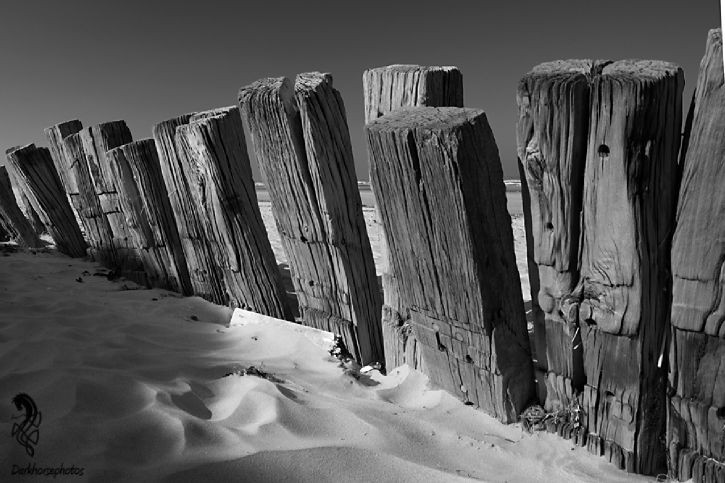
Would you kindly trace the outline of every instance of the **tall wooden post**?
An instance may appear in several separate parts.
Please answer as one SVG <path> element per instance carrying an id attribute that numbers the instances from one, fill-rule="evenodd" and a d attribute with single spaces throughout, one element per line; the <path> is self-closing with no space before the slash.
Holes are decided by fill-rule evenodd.
<path id="1" fill-rule="evenodd" d="M 15 240 L 19 245 L 31 248 L 40 247 L 44 245 L 30 223 L 24 215 L 17 203 L 12 189 L 11 182 L 6 166 L 0 166 L 0 215 L 2 215 L 4 222 L 9 226 L 11 234 Z"/>
<path id="2" fill-rule="evenodd" d="M 33 200 L 33 194 L 27 191 L 24 183 L 20 181 L 19 175 L 11 164 L 7 164 L 6 167 L 8 176 L 11 183 L 13 194 L 17 204 L 24 216 L 28 221 L 33 230 L 39 235 L 48 232 L 34 206 L 38 203 Z M 19 145 L 5 150 L 6 156 L 11 152 L 21 147 Z"/>
<path id="3" fill-rule="evenodd" d="M 108 158 L 116 181 L 120 202 L 127 219 L 127 225 L 137 240 L 135 245 L 139 247 L 145 271 L 152 286 L 168 289 L 191 296 L 191 284 L 179 237 L 163 179 L 156 149 L 153 139 L 146 139 L 127 144 L 109 151 Z"/>
<path id="4" fill-rule="evenodd" d="M 189 272 L 193 294 L 220 305 L 227 305 L 229 301 L 224 282 L 222 267 L 216 263 L 209 236 L 203 223 L 192 189 L 195 182 L 192 176 L 194 172 L 192 161 L 183 151 L 178 149 L 175 139 L 177 128 L 188 124 L 193 114 L 187 114 L 162 122 L 154 126 L 153 133 L 162 173 Z"/>
<path id="5" fill-rule="evenodd" d="M 32 144 L 26 146 L 15 149 L 8 154 L 8 160 L 17 175 L 17 181 L 22 185 L 22 189 L 32 195 L 33 206 L 47 230 L 52 237 L 59 251 L 72 257 L 85 257 L 87 247 L 76 221 L 47 148 L 38 148 Z"/>
<path id="6" fill-rule="evenodd" d="M 132 142 L 132 136 L 124 121 L 114 121 L 96 125 L 82 130 L 79 133 L 94 188 L 104 214 L 107 219 L 113 234 L 113 246 L 101 246 L 102 257 L 110 262 L 110 266 L 120 271 L 122 275 L 142 284 L 147 284 L 138 247 L 134 246 L 134 239 L 127 225 L 126 216 L 121 207 L 116 184 L 107 156 L 107 151 L 116 147 Z"/>
<path id="7" fill-rule="evenodd" d="M 667 438 L 669 454 L 670 476 L 684 481 L 691 478 L 696 482 L 725 483 L 725 291 L 725 168 L 725 81 L 723 73 L 722 30 L 709 31 L 705 55 L 701 63 L 693 106 L 692 126 L 684 159 L 684 170 L 677 212 L 677 221 L 672 250 L 673 293 L 669 358 L 669 388 Z"/>
<path id="8" fill-rule="evenodd" d="M 375 275 L 374 263 L 362 212 L 362 205 L 357 185 L 348 128 L 341 96 L 333 87 L 329 74 L 310 73 L 298 75 L 295 84 L 285 78 L 264 79 L 241 89 L 239 96 L 240 108 L 252 138 L 256 154 L 269 189 L 275 218 L 290 265 L 304 324 L 339 334 L 352 355 L 361 363 L 384 362 L 383 345 L 380 323 L 381 299 Z"/>
<path id="9" fill-rule="evenodd" d="M 281 278 L 260 212 L 245 143 L 243 127 L 237 107 L 229 107 L 196 114 L 189 119 L 189 123 L 176 127 L 176 138 L 177 150 L 183 152 L 187 161 L 186 174 L 194 204 L 199 211 L 199 218 L 208 237 L 215 263 L 223 269 L 223 279 L 231 305 L 282 319 L 292 319 L 291 311 L 287 307 L 285 294 Z"/>
<path id="10" fill-rule="evenodd" d="M 68 164 L 68 170 L 66 180 L 68 184 L 66 188 L 72 205 L 77 213 L 88 244 L 91 257 L 97 261 L 111 267 L 115 267 L 115 258 L 112 251 L 113 243 L 113 233 L 107 218 L 102 208 L 92 180 L 81 137 L 80 132 L 66 136 L 62 141 L 64 157 Z"/>
<path id="11" fill-rule="evenodd" d="M 572 292 L 579 279 L 578 256 L 581 208 L 589 122 L 591 74 L 602 65 L 586 60 L 571 60 L 545 63 L 537 66 L 520 81 L 517 96 L 519 115 L 517 126 L 517 148 L 525 200 L 525 221 L 527 225 L 527 253 L 529 260 L 534 262 L 529 273 L 531 289 L 534 330 L 535 365 L 540 397 L 549 412 L 568 408 L 583 389 L 584 379 L 581 339 L 577 323 L 569 324 L 561 311 L 561 300 Z"/>
<path id="12" fill-rule="evenodd" d="M 425 371 L 433 382 L 461 398 L 475 404 L 504 422 L 513 422 L 534 397 L 533 371 L 519 276 L 516 266 L 510 217 L 507 212 L 502 170 L 496 144 L 483 111 L 473 109 L 420 107 L 397 110 L 369 123 L 366 128 L 371 165 L 371 176 L 389 244 L 389 255 L 396 274 L 400 276 L 401 299 L 410 310 L 412 326 L 421 348 Z"/>
<path id="13" fill-rule="evenodd" d="M 367 123 L 393 110 L 405 107 L 425 106 L 436 107 L 463 107 L 463 86 L 461 72 L 455 67 L 447 67 L 407 65 L 392 65 L 366 70 L 363 75 L 363 86 L 365 106 L 365 122 Z M 382 281 L 383 289 L 382 330 L 385 349 L 386 367 L 390 370 L 406 363 L 414 369 L 421 368 L 422 361 L 418 345 L 411 328 L 409 310 L 402 303 L 398 286 L 398 278 L 393 271 L 387 251 L 386 235 L 381 236 L 383 267 Z M 381 220 L 380 211 L 376 206 L 377 221 Z"/>
<path id="14" fill-rule="evenodd" d="M 64 138 L 81 130 L 83 126 L 79 120 L 72 120 L 54 125 L 44 130 L 46 137 L 48 140 L 52 159 L 55 167 L 72 208 L 77 222 L 82 231 L 84 227 L 79 215 L 74 205 L 71 200 L 71 197 L 78 194 L 75 190 L 69 177 L 71 168 L 69 160 L 66 158 L 63 143 Z"/>
<path id="15" fill-rule="evenodd" d="M 670 251 L 678 186 L 677 154 L 680 146 L 681 98 L 684 81 L 681 69 L 673 64 L 655 61 L 618 61 L 603 67 L 601 74 L 593 77 L 591 111 L 584 182 L 580 263 L 580 281 L 572 296 L 562 304 L 562 312 L 571 318 L 569 323 L 578 323 L 582 338 L 585 382 L 583 397 L 583 407 L 587 420 L 589 450 L 630 471 L 652 475 L 663 468 L 665 451 L 662 435 L 664 431 L 666 370 L 664 364 L 657 364 L 663 355 L 669 324 L 669 305 L 671 301 Z"/>

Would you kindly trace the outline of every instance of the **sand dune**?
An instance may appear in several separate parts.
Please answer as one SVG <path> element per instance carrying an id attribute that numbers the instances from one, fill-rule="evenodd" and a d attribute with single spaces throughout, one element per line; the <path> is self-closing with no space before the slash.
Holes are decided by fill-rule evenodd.
<path id="1" fill-rule="evenodd" d="M 507 426 L 437 390 L 428 388 L 426 377 L 403 366 L 385 377 L 374 371 L 360 376 L 329 355 L 330 334 L 244 312 L 214 306 L 198 298 L 182 298 L 164 290 L 139 290 L 130 282 L 106 280 L 99 266 L 52 253 L 16 252 L 0 258 L 0 347 L 0 399 L 0 419 L 5 437 L 0 438 L 0 468 L 7 472 L 33 463 L 39 468 L 68 467 L 84 468 L 80 480 L 97 481 L 433 481 L 648 481 L 621 472 L 567 442 L 547 434 L 526 435 L 518 425 Z M 18 414 L 10 399 L 22 391 L 32 396 L 42 414 L 39 442 L 33 459 L 9 435 L 13 418 Z"/>

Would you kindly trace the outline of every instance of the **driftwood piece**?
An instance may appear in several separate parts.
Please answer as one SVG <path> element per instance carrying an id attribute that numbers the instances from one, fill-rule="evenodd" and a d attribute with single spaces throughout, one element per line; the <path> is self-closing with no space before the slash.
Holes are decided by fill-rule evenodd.
<path id="1" fill-rule="evenodd" d="M 366 70 L 363 75 L 363 82 L 365 121 L 367 123 L 393 110 L 405 107 L 427 106 L 432 107 L 463 107 L 463 88 L 462 75 L 456 67 L 448 67 L 405 65 L 398 64 Z M 383 293 L 382 326 L 385 349 L 386 367 L 390 370 L 406 363 L 414 369 L 422 369 L 421 364 L 422 360 L 416 339 L 411 328 L 408 308 L 401 304 L 400 291 L 398 287 L 398 277 L 393 273 L 387 252 L 387 242 L 384 235 L 381 239 L 381 256 L 383 260 L 383 271 L 382 275 Z M 377 219 L 380 224 L 381 216 L 377 207 Z"/>
<path id="2" fill-rule="evenodd" d="M 123 211 L 119 199 L 117 186 L 107 156 L 107 151 L 125 144 L 132 142 L 132 136 L 124 121 L 114 121 L 96 125 L 82 130 L 79 133 L 94 189 L 100 203 L 103 214 L 107 219 L 113 235 L 112 246 L 104 245 L 99 248 L 102 260 L 128 278 L 143 284 L 147 283 L 138 247 L 134 245 L 134 239 L 127 225 L 126 215 Z"/>
<path id="3" fill-rule="evenodd" d="M 696 482 L 725 482 L 725 189 L 725 82 L 723 74 L 722 39 L 721 28 L 709 32 L 705 55 L 700 65 L 700 71 L 692 106 L 693 117 L 687 150 L 684 156 L 684 169 L 677 211 L 677 224 L 672 247 L 672 266 L 673 282 L 669 362 L 670 366 L 667 437 L 671 475 L 683 481 L 691 478 Z"/>
<path id="4" fill-rule="evenodd" d="M 404 303 L 410 310 L 413 330 L 421 347 L 424 367 L 432 382 L 465 400 L 473 403 L 504 422 L 515 421 L 534 396 L 533 371 L 520 283 L 515 261 L 510 217 L 507 212 L 502 170 L 495 141 L 484 113 L 475 109 L 418 107 L 396 110 L 366 125 L 371 167 L 371 181 L 377 194 L 394 272 L 400 276 L 400 288 Z"/>
<path id="5" fill-rule="evenodd" d="M 537 66 L 520 81 L 517 94 L 519 117 L 517 124 L 517 148 L 522 177 L 522 189 L 527 237 L 527 254 L 530 265 L 529 276 L 531 288 L 537 380 L 544 383 L 544 394 L 539 394 L 549 412 L 567 408 L 574 402 L 574 396 L 583 390 L 584 380 L 581 339 L 575 324 L 568 324 L 560 309 L 562 298 L 571 294 L 578 281 L 578 255 L 582 196 L 589 124 L 590 86 L 592 74 L 602 66 L 587 60 L 552 61 Z"/>
<path id="6" fill-rule="evenodd" d="M 195 182 L 191 175 L 194 171 L 192 161 L 183 151 L 178 149 L 175 139 L 177 128 L 188 124 L 193 114 L 186 114 L 154 125 L 153 134 L 164 180 L 177 227 L 192 286 L 193 294 L 220 305 L 227 305 L 229 301 L 226 290 L 222 267 L 216 263 L 209 236 L 201 218 L 199 207 L 195 204 L 192 189 Z"/>
<path id="7" fill-rule="evenodd" d="M 243 127 L 238 108 L 229 107 L 196 114 L 190 118 L 188 123 L 176 128 L 176 145 L 186 161 L 185 172 L 188 185 L 204 231 L 207 235 L 214 261 L 222 270 L 223 280 L 229 301 L 233 306 L 284 319 L 292 319 L 291 312 L 288 308 L 281 278 L 260 212 L 245 142 Z"/>
<path id="8" fill-rule="evenodd" d="M 332 86 L 332 79 L 328 74 L 311 73 L 299 75 L 294 86 L 287 78 L 264 79 L 241 89 L 239 96 L 240 107 L 252 138 L 256 154 L 269 189 L 275 218 L 290 265 L 303 323 L 340 335 L 351 354 L 361 363 L 384 362 L 382 335 L 380 325 L 381 299 L 375 276 L 374 262 L 362 213 L 362 205 L 355 177 L 354 163 L 342 98 Z"/>
<path id="9" fill-rule="evenodd" d="M 78 120 L 72 120 L 54 125 L 44 130 L 47 140 L 48 138 L 50 152 L 55 167 L 72 208 L 78 224 L 82 231 L 84 227 L 79 215 L 74 205 L 71 200 L 71 197 L 78 194 L 70 178 L 71 165 L 65 154 L 63 139 L 69 135 L 77 133 L 83 128 L 82 123 Z"/>
<path id="10" fill-rule="evenodd" d="M 47 230 L 53 239 L 59 251 L 72 257 L 81 257 L 85 256 L 87 246 L 76 221 L 47 148 L 39 148 L 31 144 L 26 146 L 15 149 L 8 154 L 8 160 L 16 174 L 17 180 L 32 197 L 33 206 Z"/>
<path id="11" fill-rule="evenodd" d="M 38 235 L 19 207 L 16 200 L 6 166 L 0 166 L 0 211 L 6 230 L 13 239 L 21 246 L 32 248 L 41 247 L 43 244 Z"/>
<path id="12" fill-rule="evenodd" d="M 191 295 L 191 284 L 179 237 L 166 190 L 155 145 L 153 139 L 146 139 L 127 144 L 111 150 L 107 153 L 122 207 L 127 219 L 127 225 L 136 239 L 135 245 L 139 247 L 145 271 L 151 286 L 169 289 L 187 295 Z"/>
<path id="13" fill-rule="evenodd" d="M 89 246 L 89 253 L 92 259 L 111 267 L 115 267 L 115 258 L 113 254 L 113 233 L 107 218 L 104 213 L 94 187 L 86 157 L 80 133 L 67 135 L 62 141 L 64 156 L 68 164 L 68 170 L 66 179 L 70 202 L 78 215 L 82 229 Z"/>
<path id="14" fill-rule="evenodd" d="M 681 98 L 684 81 L 681 69 L 673 64 L 655 61 L 618 61 L 605 66 L 592 82 L 592 100 L 584 183 L 580 264 L 580 281 L 572 296 L 562 304 L 562 312 L 570 317 L 569 323 L 578 324 L 581 334 L 586 382 L 583 394 L 583 409 L 587 416 L 588 448 L 628 471 L 650 474 L 660 471 L 665 465 L 662 435 L 664 430 L 666 369 L 661 360 L 669 327 L 669 306 L 671 299 L 670 250 L 679 180 L 677 164 L 682 116 Z"/>

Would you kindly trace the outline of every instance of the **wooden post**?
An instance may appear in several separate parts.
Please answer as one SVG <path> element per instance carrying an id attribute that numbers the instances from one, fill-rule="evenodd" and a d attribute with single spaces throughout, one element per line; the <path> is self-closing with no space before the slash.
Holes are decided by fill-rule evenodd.
<path id="1" fill-rule="evenodd" d="M 208 242 L 216 264 L 222 268 L 223 281 L 230 302 L 233 306 L 284 319 L 292 319 L 291 311 L 287 307 L 285 294 L 279 270 L 261 217 L 245 142 L 243 127 L 237 107 L 229 107 L 196 114 L 189 119 L 189 123 L 176 127 L 176 138 L 177 150 L 184 153 L 184 159 L 188 161 L 186 168 L 186 178 L 204 230 L 209 236 Z"/>
<path id="2" fill-rule="evenodd" d="M 722 31 L 718 29 L 709 31 L 705 56 L 702 60 L 693 103 L 694 116 L 687 150 L 684 156 L 684 171 L 677 212 L 677 221 L 672 250 L 673 293 L 669 358 L 669 391 L 667 437 L 669 456 L 670 476 L 683 481 L 692 478 L 695 482 L 720 483 L 725 481 L 725 357 L 725 250 L 725 139 L 725 83 L 723 74 Z"/>
<path id="3" fill-rule="evenodd" d="M 586 60 L 547 62 L 537 66 L 520 81 L 517 96 L 519 115 L 517 126 L 517 147 L 524 201 L 534 328 L 535 365 L 540 398 L 548 412 L 569 408 L 583 389 L 584 379 L 581 338 L 577 324 L 569 324 L 561 312 L 561 300 L 571 294 L 579 279 L 578 255 L 580 228 L 580 219 L 589 122 L 591 74 L 602 65 Z"/>
<path id="4" fill-rule="evenodd" d="M 107 156 L 107 151 L 116 147 L 132 142 L 132 136 L 124 121 L 114 121 L 96 125 L 82 130 L 79 133 L 93 185 L 103 213 L 107 219 L 113 235 L 113 245 L 99 247 L 102 252 L 102 259 L 109 260 L 111 267 L 117 270 L 124 276 L 138 283 L 147 284 L 138 247 L 134 246 L 134 239 L 127 225 L 126 215 L 121 208 L 116 182 L 113 176 Z"/>
<path id="5" fill-rule="evenodd" d="M 294 86 L 287 78 L 264 79 L 241 89 L 239 99 L 241 111 L 251 134 L 257 158 L 269 189 L 275 218 L 290 265 L 304 323 L 340 335 L 351 354 L 361 363 L 384 362 L 383 344 L 380 323 L 381 303 L 372 254 L 362 212 L 362 205 L 356 181 L 353 157 L 342 97 L 334 88 L 330 74 L 311 73 L 298 75 Z"/>
<path id="6" fill-rule="evenodd" d="M 83 126 L 79 120 L 72 120 L 54 125 L 44 130 L 49 146 L 53 162 L 67 196 L 77 222 L 83 231 L 84 225 L 74 205 L 71 200 L 71 197 L 78 194 L 75 190 L 69 176 L 71 167 L 68 159 L 66 158 L 63 143 L 64 138 L 81 130 Z"/>
<path id="7" fill-rule="evenodd" d="M 12 237 L 20 246 L 31 248 L 42 247 L 43 243 L 40 239 L 30 223 L 24 215 L 17 203 L 12 189 L 11 182 L 6 166 L 0 166 L 0 213 L 5 223 L 9 226 Z"/>
<path id="8" fill-rule="evenodd" d="M 59 251 L 72 257 L 83 257 L 86 253 L 86 245 L 69 204 L 58 175 L 53 165 L 49 150 L 45 148 L 39 148 L 31 144 L 26 146 L 15 149 L 8 154 L 8 161 L 15 171 L 18 182 L 22 185 L 22 189 L 32 195 L 33 207 L 41 219 L 48 232 L 52 237 Z"/>
<path id="9" fill-rule="evenodd" d="M 154 125 L 153 134 L 160 163 L 162 175 L 168 192 L 169 199 L 179 234 L 191 281 L 193 294 L 220 305 L 227 305 L 229 301 L 225 286 L 222 268 L 216 263 L 209 236 L 204 225 L 192 191 L 195 181 L 192 175 L 195 171 L 191 160 L 183 151 L 178 149 L 175 140 L 177 127 L 188 124 L 193 114 L 186 114 Z"/>
<path id="10" fill-rule="evenodd" d="M 88 242 L 90 255 L 93 259 L 107 266 L 115 267 L 115 260 L 113 249 L 113 234 L 107 218 L 104 213 L 95 190 L 83 147 L 80 133 L 74 133 L 62 139 L 64 156 L 67 161 L 69 168 L 66 179 L 68 183 L 67 188 L 71 203 L 79 217 L 83 231 Z"/>
<path id="11" fill-rule="evenodd" d="M 363 86 L 365 106 L 365 122 L 367 123 L 393 110 L 405 107 L 425 106 L 436 107 L 463 107 L 463 86 L 461 72 L 455 67 L 426 67 L 414 65 L 392 65 L 366 70 L 363 75 Z M 382 280 L 384 297 L 382 315 L 382 327 L 385 350 L 386 366 L 389 371 L 405 363 L 415 369 L 422 369 L 422 360 L 417 342 L 410 326 L 410 312 L 402 303 L 398 286 L 398 277 L 393 273 L 387 250 L 386 236 L 384 232 L 381 241 L 381 255 L 383 262 Z M 379 210 L 376 205 L 376 213 L 379 224 L 381 219 Z"/>
<path id="12" fill-rule="evenodd" d="M 571 324 L 578 324 L 582 338 L 584 371 L 583 409 L 589 434 L 587 444 L 590 451 L 631 472 L 654 474 L 665 466 L 664 432 L 666 368 L 658 363 L 665 349 L 665 336 L 669 329 L 669 306 L 671 299 L 669 261 L 678 186 L 677 154 L 680 146 L 681 96 L 684 83 L 682 69 L 672 64 L 655 61 L 618 61 L 605 66 L 592 80 L 592 99 L 583 193 L 580 264 L 580 281 L 571 296 L 563 300 L 561 310 Z"/>
<path id="13" fill-rule="evenodd" d="M 191 284 L 179 237 L 161 172 L 159 160 L 153 139 L 146 139 L 127 144 L 108 151 L 108 157 L 115 179 L 123 212 L 126 214 L 128 227 L 136 239 L 135 245 L 139 247 L 145 271 L 152 286 L 168 289 L 191 296 Z"/>
<path id="14" fill-rule="evenodd" d="M 46 228 L 39 216 L 34 207 L 33 195 L 26 190 L 24 184 L 19 180 L 19 176 L 14 168 L 11 164 L 7 164 L 6 167 L 8 176 L 11 183 L 13 193 L 17 204 L 37 235 L 47 233 Z M 5 150 L 6 156 L 11 152 L 21 147 L 19 145 Z"/>
<path id="15" fill-rule="evenodd" d="M 420 107 L 397 110 L 369 123 L 366 128 L 371 165 L 371 180 L 376 192 L 389 246 L 389 255 L 396 274 L 404 303 L 410 310 L 413 331 L 421 346 L 424 367 L 432 382 L 463 399 L 477 405 L 503 422 L 514 422 L 535 396 L 532 364 L 519 276 L 516 266 L 510 216 L 507 211 L 503 175 L 496 144 L 483 111 L 473 109 Z"/>

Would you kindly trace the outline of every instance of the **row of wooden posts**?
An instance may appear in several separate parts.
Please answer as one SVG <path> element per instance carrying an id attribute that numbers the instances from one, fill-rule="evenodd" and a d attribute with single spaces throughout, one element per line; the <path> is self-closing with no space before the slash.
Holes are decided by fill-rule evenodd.
<path id="1" fill-rule="evenodd" d="M 241 88 L 237 106 L 181 116 L 155 125 L 152 138 L 134 142 L 123 120 L 85 128 L 76 120 L 46 129 L 50 150 L 30 145 L 9 150 L 7 169 L 0 169 L 0 222 L 22 245 L 40 246 L 39 231 L 48 231 L 60 251 L 74 257 L 89 256 L 140 283 L 293 321 L 297 309 L 301 323 L 336 333 L 359 363 L 384 362 L 388 369 L 406 363 L 426 373 L 432 382 L 505 422 L 514 422 L 537 399 L 547 411 L 565 415 L 548 427 L 630 472 L 654 474 L 667 467 L 672 477 L 725 483 L 725 161 L 725 98 L 721 30 L 710 31 L 696 91 L 681 142 L 683 72 L 677 65 L 657 61 L 559 61 L 538 65 L 518 84 L 518 156 L 522 180 L 532 300 L 533 337 L 528 333 L 498 150 L 484 111 L 463 108 L 463 80 L 458 68 L 397 65 L 367 70 L 363 77 L 370 174 L 385 244 L 381 294 L 362 211 L 344 106 L 329 74 L 303 73 L 294 80 L 270 77 Z M 245 124 L 272 200 L 273 213 L 289 263 L 298 307 L 288 298 L 261 218 L 244 135 Z"/>

